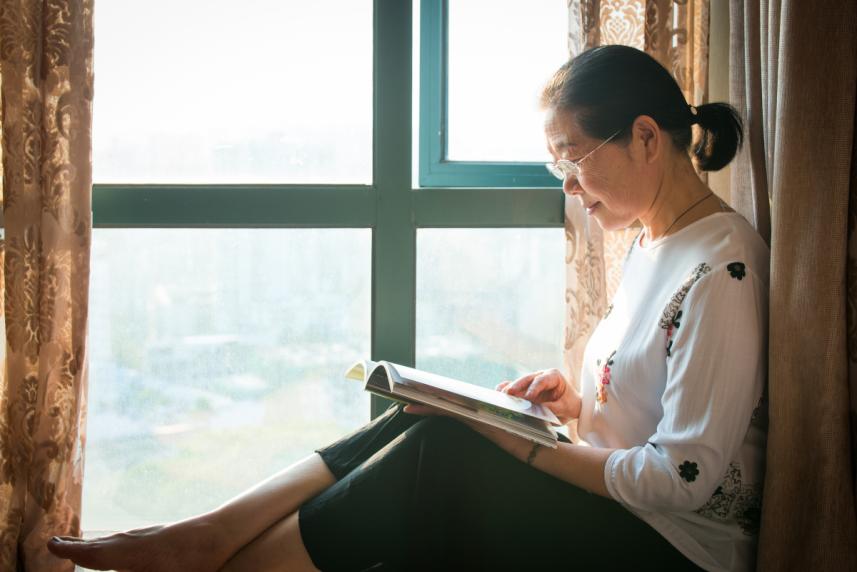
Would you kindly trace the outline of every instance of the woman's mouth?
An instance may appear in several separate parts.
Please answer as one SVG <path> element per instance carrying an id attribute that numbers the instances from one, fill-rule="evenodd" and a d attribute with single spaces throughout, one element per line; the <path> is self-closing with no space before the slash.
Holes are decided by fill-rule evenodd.
<path id="1" fill-rule="evenodd" d="M 586 211 L 588 215 L 590 215 L 600 206 L 600 202 L 596 202 L 586 207 Z"/>

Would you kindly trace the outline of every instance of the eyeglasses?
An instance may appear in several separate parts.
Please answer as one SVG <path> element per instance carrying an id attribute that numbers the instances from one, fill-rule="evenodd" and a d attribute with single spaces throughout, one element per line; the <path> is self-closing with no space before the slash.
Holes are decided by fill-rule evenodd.
<path id="1" fill-rule="evenodd" d="M 594 149 L 581 158 L 575 161 L 565 159 L 561 159 L 555 162 L 545 164 L 546 169 L 559 180 L 565 181 L 568 176 L 578 176 L 580 172 L 580 164 L 586 159 L 617 136 L 622 130 L 621 128 L 605 140 Z"/>

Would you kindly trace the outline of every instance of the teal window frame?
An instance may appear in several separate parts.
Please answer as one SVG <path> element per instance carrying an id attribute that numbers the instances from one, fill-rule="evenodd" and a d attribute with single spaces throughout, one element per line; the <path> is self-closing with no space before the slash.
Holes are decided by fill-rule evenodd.
<path id="1" fill-rule="evenodd" d="M 404 0 L 373 0 L 373 181 L 371 185 L 134 185 L 97 184 L 93 186 L 93 224 L 95 228 L 371 228 L 372 234 L 371 357 L 414 366 L 416 338 L 416 281 L 417 231 L 421 228 L 563 227 L 563 195 L 559 188 L 508 187 L 504 188 L 469 188 L 464 184 L 443 188 L 412 188 L 412 2 Z M 378 415 L 387 406 L 383 400 L 372 397 L 371 417 Z M 450 185 L 459 179 L 449 177 Z"/>
<path id="2" fill-rule="evenodd" d="M 420 101 L 419 174 L 420 187 L 558 187 L 558 182 L 546 170 L 542 163 L 520 162 L 496 162 L 452 161 L 448 159 L 448 56 L 448 28 L 449 0 L 420 0 Z"/>

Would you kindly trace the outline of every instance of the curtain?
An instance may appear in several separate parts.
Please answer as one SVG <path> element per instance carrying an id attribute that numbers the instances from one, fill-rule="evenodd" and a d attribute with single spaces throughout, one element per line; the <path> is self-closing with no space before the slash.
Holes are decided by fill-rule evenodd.
<path id="1" fill-rule="evenodd" d="M 53 535 L 80 533 L 80 522 L 86 387 L 86 345 L 91 217 L 91 115 L 93 88 L 92 55 L 92 0 L 0 0 L 0 76 L 2 83 L 3 210 L 5 225 L 5 261 L 3 268 L 5 334 L 5 366 L 0 387 L 0 569 L 36 571 L 74 570 L 69 561 L 61 562 L 46 553 L 45 542 Z"/>
<path id="2" fill-rule="evenodd" d="M 569 27 L 568 42 L 571 58 L 586 49 L 600 45 L 621 44 L 632 46 L 645 51 L 654 57 L 676 77 L 689 103 L 699 105 L 707 101 L 709 0 L 568 0 Z M 621 277 L 621 264 L 633 238 L 639 233 L 639 228 L 604 233 L 595 221 L 590 220 L 578 200 L 566 197 L 565 209 L 566 261 L 566 311 L 564 345 L 564 368 L 570 380 L 579 388 L 579 377 L 584 349 L 589 336 L 606 311 Z M 571 435 L 576 434 L 576 427 L 571 425 Z"/>
<path id="3" fill-rule="evenodd" d="M 767 465 L 757 566 L 759 570 L 857 570 L 857 509 L 855 505 L 855 482 L 857 407 L 857 163 L 855 135 L 855 95 L 857 87 L 857 4 L 852 0 L 831 0 L 819 2 L 749 0 L 731 4 L 730 80 L 733 102 L 747 119 L 747 142 L 733 170 L 732 193 L 735 205 L 765 237 L 770 232 L 771 254 Z"/>

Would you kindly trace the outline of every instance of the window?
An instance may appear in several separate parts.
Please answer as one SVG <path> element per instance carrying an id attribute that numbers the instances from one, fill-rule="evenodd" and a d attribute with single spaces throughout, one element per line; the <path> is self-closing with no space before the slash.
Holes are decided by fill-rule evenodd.
<path id="1" fill-rule="evenodd" d="M 557 187 L 543 168 L 546 156 L 538 98 L 545 81 L 568 57 L 566 36 L 568 7 L 552 0 L 422 0 L 420 32 L 420 185 L 426 186 L 519 187 Z"/>
<path id="2" fill-rule="evenodd" d="M 368 394 L 340 379 L 347 363 L 369 355 L 370 279 L 368 264 L 372 241 L 369 229 L 100 229 L 93 234 L 90 320 L 90 398 L 83 516 L 85 529 L 119 530 L 151 522 L 171 521 L 211 509 L 242 490 L 365 422 L 369 408 Z"/>
<path id="3" fill-rule="evenodd" d="M 265 183 L 284 184 L 371 183 L 372 113 L 372 1 L 282 2 L 258 0 L 243 3 L 240 10 L 226 0 L 153 0 L 143 3 L 124 0 L 107 2 L 96 11 L 98 42 L 95 46 L 98 76 L 93 131 L 94 179 L 96 183 Z"/>
<path id="4" fill-rule="evenodd" d="M 469 228 L 465 229 L 419 229 L 417 246 L 417 315 L 416 358 L 418 367 L 492 388 L 501 380 L 514 379 L 523 373 L 562 363 L 563 314 L 561 305 L 565 277 L 563 228 Z"/>
<path id="5" fill-rule="evenodd" d="M 450 171 L 429 187 L 412 188 L 412 6 L 399 0 L 342 0 L 313 3 L 255 0 L 241 5 L 249 14 L 237 14 L 220 1 L 175 4 L 160 0 L 152 3 L 113 2 L 97 15 L 93 209 L 94 221 L 90 335 L 91 379 L 83 528 L 88 532 L 142 526 L 208 509 L 376 413 L 386 405 L 341 378 L 352 360 L 367 357 L 423 366 L 488 385 L 534 368 L 558 365 L 563 307 L 563 197 L 557 186 L 525 181 L 527 168 L 549 181 L 541 165 L 495 163 L 493 181 L 481 175 L 476 189 L 467 173 Z M 524 179 L 504 173 L 505 166 L 524 169 Z M 163 31 L 154 31 L 165 13 L 171 21 Z M 425 0 L 417 15 L 442 3 Z M 146 29 L 143 39 L 122 28 Z M 156 34 L 163 49 L 146 40 Z M 303 40 L 283 37 L 307 32 Z"/>

